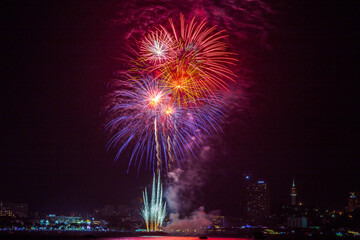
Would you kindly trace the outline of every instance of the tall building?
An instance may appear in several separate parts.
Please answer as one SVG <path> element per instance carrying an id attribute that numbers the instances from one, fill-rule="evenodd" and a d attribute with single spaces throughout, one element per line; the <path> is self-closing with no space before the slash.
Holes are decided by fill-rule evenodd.
<path id="1" fill-rule="evenodd" d="M 266 219 L 270 214 L 270 207 L 269 191 L 267 185 L 264 181 L 253 181 L 249 175 L 246 175 L 245 178 L 246 182 L 247 194 L 246 208 L 247 218 L 248 222 L 252 224 L 260 224 L 264 223 Z"/>
<path id="2" fill-rule="evenodd" d="M 296 205 L 296 200 L 297 192 L 296 190 L 294 178 L 293 177 L 293 181 L 290 193 L 291 199 L 291 205 L 294 205 L 292 206 Z"/>
<path id="3" fill-rule="evenodd" d="M 356 208 L 360 208 L 360 192 L 351 192 L 349 193 L 348 204 L 348 208 L 349 212 L 351 212 L 355 210 Z"/>

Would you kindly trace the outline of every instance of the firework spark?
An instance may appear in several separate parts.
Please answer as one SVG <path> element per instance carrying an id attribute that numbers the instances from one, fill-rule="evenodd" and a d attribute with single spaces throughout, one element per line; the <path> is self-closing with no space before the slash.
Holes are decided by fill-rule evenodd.
<path id="1" fill-rule="evenodd" d="M 161 63 L 172 58 L 174 54 L 175 44 L 170 34 L 166 31 L 165 27 L 157 30 L 155 32 L 151 32 L 145 36 L 143 40 L 140 43 L 139 50 L 141 56 L 148 61 L 154 64 Z"/>
<path id="2" fill-rule="evenodd" d="M 147 231 L 155 232 L 160 230 L 166 215 L 166 202 L 163 201 L 163 190 L 162 185 L 160 181 L 160 175 L 158 175 L 157 184 L 156 182 L 156 178 L 154 175 L 153 180 L 151 198 L 151 200 L 148 199 L 147 188 L 143 193 L 143 199 L 144 205 L 141 211 L 141 215 L 143 218 L 146 225 Z"/>
<path id="3" fill-rule="evenodd" d="M 180 106 L 185 103 L 189 99 L 193 101 L 199 98 L 205 98 L 214 97 L 213 91 L 220 89 L 227 89 L 228 85 L 228 81 L 234 81 L 235 75 L 228 66 L 235 64 L 234 53 L 227 51 L 228 47 L 225 41 L 227 35 L 223 35 L 223 31 L 217 31 L 215 26 L 210 28 L 206 27 L 206 21 L 196 22 L 194 18 L 186 25 L 184 16 L 180 15 L 180 29 L 177 29 L 172 19 L 169 18 L 170 32 L 163 26 L 154 32 L 149 33 L 140 44 L 140 58 L 145 60 L 151 65 L 147 67 L 148 72 L 158 71 L 159 79 L 162 80 L 163 85 L 168 88 L 168 92 L 176 98 Z M 159 64 L 152 64 L 155 62 Z"/>
<path id="4" fill-rule="evenodd" d="M 166 94 L 157 81 L 150 77 L 143 77 L 142 79 L 129 81 L 128 79 L 121 81 L 117 81 L 118 85 L 118 89 L 113 92 L 113 104 L 110 109 L 116 117 L 111 120 L 107 125 L 107 129 L 115 131 L 108 143 L 108 147 L 119 145 L 121 146 L 116 157 L 127 148 L 132 149 L 129 164 L 129 168 L 133 161 L 138 160 L 139 168 L 141 163 L 141 159 L 146 159 L 146 167 L 154 169 L 154 173 L 162 169 L 167 171 L 169 166 L 175 163 L 179 166 L 181 162 L 188 157 L 194 157 L 194 146 L 198 146 L 203 140 L 202 135 L 209 134 L 219 131 L 224 113 L 221 109 L 221 104 L 204 99 L 198 99 L 197 106 L 189 101 L 187 108 L 181 108 Z"/>
<path id="5" fill-rule="evenodd" d="M 206 21 L 197 22 L 193 18 L 187 25 L 183 15 L 181 15 L 179 29 L 170 18 L 169 21 L 170 29 L 161 25 L 144 36 L 135 49 L 136 57 L 129 60 L 130 69 L 115 81 L 109 108 L 112 118 L 107 125 L 107 129 L 111 131 L 112 135 L 107 147 L 118 146 L 117 158 L 126 149 L 132 149 L 129 161 L 129 167 L 134 163 L 138 165 L 139 171 L 142 159 L 146 159 L 145 167 L 156 173 L 170 170 L 177 165 L 178 167 L 189 158 L 194 158 L 206 136 L 221 130 L 221 123 L 224 115 L 222 110 L 223 106 L 221 91 L 227 89 L 228 82 L 233 80 L 234 75 L 229 66 L 235 63 L 234 54 L 227 51 L 228 47 L 224 41 L 226 37 L 222 31 L 216 31 L 216 27 L 207 27 Z"/>

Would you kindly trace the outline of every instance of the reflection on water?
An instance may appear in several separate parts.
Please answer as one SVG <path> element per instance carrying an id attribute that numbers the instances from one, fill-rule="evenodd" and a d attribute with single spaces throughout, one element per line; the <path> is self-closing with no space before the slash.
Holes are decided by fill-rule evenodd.
<path id="1" fill-rule="evenodd" d="M 153 240 L 157 239 L 166 240 L 199 240 L 199 237 L 185 237 L 167 236 L 151 236 L 153 237 L 147 236 L 143 236 L 145 237 L 128 237 L 110 238 L 103 238 L 99 240 Z M 250 240 L 247 238 L 229 238 L 209 237 L 209 239 L 214 240 Z"/>

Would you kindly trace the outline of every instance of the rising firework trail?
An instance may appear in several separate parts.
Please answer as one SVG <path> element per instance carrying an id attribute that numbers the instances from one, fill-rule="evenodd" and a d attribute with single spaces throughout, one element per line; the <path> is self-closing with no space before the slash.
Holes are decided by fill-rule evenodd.
<path id="1" fill-rule="evenodd" d="M 160 231 L 164 220 L 166 215 L 166 202 L 163 201 L 163 189 L 162 185 L 160 181 L 160 173 L 156 183 L 156 176 L 153 177 L 152 191 L 150 200 L 148 199 L 147 188 L 143 193 L 143 199 L 144 205 L 141 211 L 141 215 L 143 218 L 146 225 L 147 231 L 153 232 Z"/>

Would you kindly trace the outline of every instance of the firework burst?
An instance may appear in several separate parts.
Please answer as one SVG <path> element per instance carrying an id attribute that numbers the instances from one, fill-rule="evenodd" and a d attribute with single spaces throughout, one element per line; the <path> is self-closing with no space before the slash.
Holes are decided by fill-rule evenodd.
<path id="1" fill-rule="evenodd" d="M 159 82 L 148 76 L 137 80 L 118 80 L 118 89 L 113 92 L 113 104 L 109 110 L 116 116 L 107 125 L 107 129 L 115 131 L 108 143 L 108 147 L 115 146 L 120 143 L 120 147 L 117 154 L 116 158 L 118 158 L 121 152 L 128 148 L 132 149 L 129 164 L 129 168 L 133 161 L 139 160 L 138 165 L 141 166 L 141 159 L 146 159 L 146 166 L 158 171 L 161 167 L 167 170 L 169 166 L 179 165 L 185 159 L 194 156 L 194 145 L 197 146 L 204 140 L 202 138 L 203 134 L 209 134 L 217 131 L 220 127 L 223 115 L 218 103 L 212 102 L 207 99 L 198 99 L 196 105 L 189 101 L 186 108 L 180 108 L 166 92 L 161 86 Z"/>
<path id="2" fill-rule="evenodd" d="M 155 30 L 148 33 L 140 40 L 134 50 L 136 56 L 129 60 L 130 69 L 115 81 L 110 96 L 111 101 L 108 107 L 112 117 L 106 127 L 112 135 L 108 143 L 108 148 L 114 146 L 118 148 L 116 160 L 125 149 L 130 149 L 129 167 L 133 164 L 138 165 L 138 171 L 144 158 L 146 168 L 153 169 L 154 173 L 171 170 L 175 166 L 180 167 L 185 160 L 195 157 L 197 151 L 207 136 L 221 130 L 221 124 L 224 115 L 222 110 L 223 106 L 221 91 L 227 89 L 229 81 L 233 81 L 234 75 L 229 66 L 235 63 L 234 54 L 227 51 L 228 47 L 225 41 L 226 37 L 222 31 L 216 31 L 216 27 L 207 27 L 206 21 L 196 22 L 194 18 L 187 25 L 183 15 L 180 15 L 180 27 L 176 27 L 173 21 L 169 19 L 169 29 L 160 25 Z"/>
<path id="3" fill-rule="evenodd" d="M 146 60 L 155 65 L 166 61 L 170 59 L 174 56 L 175 52 L 174 53 L 175 47 L 175 43 L 171 35 L 167 32 L 165 28 L 160 28 L 153 32 L 148 33 L 139 44 L 139 52 L 142 57 Z"/>
<path id="4" fill-rule="evenodd" d="M 227 51 L 228 47 L 225 41 L 227 35 L 223 35 L 223 31 L 216 31 L 216 27 L 207 28 L 205 19 L 199 23 L 192 19 L 190 23 L 186 24 L 183 14 L 180 17 L 180 29 L 176 28 L 174 22 L 169 18 L 169 22 L 171 30 L 167 31 L 165 27 L 160 26 L 160 30 L 153 32 L 146 36 L 140 47 L 140 57 L 144 59 L 150 63 L 154 63 L 154 58 L 164 60 L 163 52 L 168 52 L 166 59 L 159 64 L 152 65 L 147 68 L 151 72 L 156 70 L 170 90 L 174 93 L 182 93 L 175 96 L 179 98 L 182 96 L 193 100 L 199 98 L 210 97 L 214 97 L 213 90 L 227 89 L 228 85 L 228 81 L 234 81 L 235 75 L 228 66 L 235 64 L 236 60 L 233 53 Z"/>

